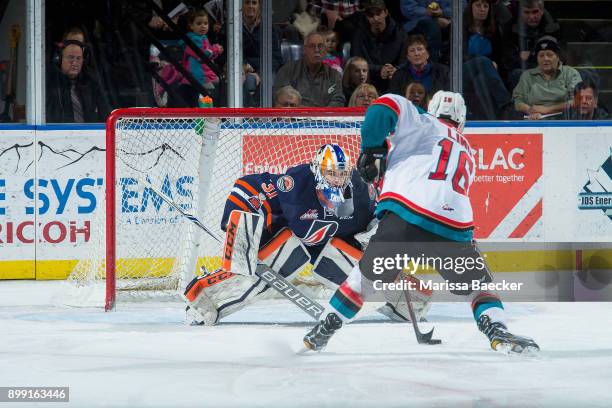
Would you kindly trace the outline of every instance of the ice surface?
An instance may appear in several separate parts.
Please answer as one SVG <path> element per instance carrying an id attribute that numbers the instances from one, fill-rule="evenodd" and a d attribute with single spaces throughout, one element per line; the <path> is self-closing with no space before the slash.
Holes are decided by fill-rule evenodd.
<path id="1" fill-rule="evenodd" d="M 418 345 L 408 324 L 390 323 L 375 315 L 345 327 L 335 335 L 325 352 L 300 354 L 302 337 L 312 325 L 307 316 L 285 300 L 268 301 L 239 312 L 225 323 L 214 327 L 190 327 L 183 324 L 183 306 L 176 303 L 119 304 L 116 311 L 107 314 L 100 308 L 76 308 L 52 306 L 51 300 L 59 282 L 0 282 L 0 386 L 70 386 L 70 407 L 213 407 L 220 406 L 295 407 L 348 406 L 363 407 L 408 406 L 447 407 L 612 407 L 612 303 L 521 303 L 507 305 L 510 327 L 515 332 L 533 337 L 542 347 L 541 359 L 514 358 L 491 351 L 485 338 L 476 328 L 466 303 L 434 304 L 428 317 L 435 326 L 435 336 L 444 342 L 437 346 Z M 17 408 L 30 404 L 16 403 Z M 45 406 L 63 406 L 56 403 Z"/>

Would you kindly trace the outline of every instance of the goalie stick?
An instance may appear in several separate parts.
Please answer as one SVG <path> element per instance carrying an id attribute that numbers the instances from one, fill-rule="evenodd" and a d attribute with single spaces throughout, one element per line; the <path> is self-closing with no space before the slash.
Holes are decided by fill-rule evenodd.
<path id="1" fill-rule="evenodd" d="M 276 290 L 284 297 L 289 300 L 314 319 L 319 321 L 324 309 L 320 304 L 307 296 L 291 283 L 271 268 L 263 263 L 259 263 L 256 268 L 255 274 L 266 282 L 270 286 Z M 146 180 L 148 186 L 168 204 L 186 218 L 200 228 L 214 239 L 220 243 L 224 243 L 223 239 L 205 225 L 194 215 L 187 212 L 170 198 L 151 184 L 149 180 Z"/>

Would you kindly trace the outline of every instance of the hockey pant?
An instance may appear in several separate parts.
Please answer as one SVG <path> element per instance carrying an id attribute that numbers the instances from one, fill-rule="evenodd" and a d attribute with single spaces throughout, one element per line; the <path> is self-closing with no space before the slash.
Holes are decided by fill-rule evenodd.
<path id="1" fill-rule="evenodd" d="M 482 263 L 460 273 L 452 269 L 445 268 L 445 262 L 436 268 L 441 277 L 450 282 L 469 282 L 476 280 L 491 282 L 492 276 L 477 248 L 472 242 L 460 242 L 452 241 L 407 222 L 393 212 L 386 212 L 380 221 L 378 227 L 358 265 L 354 267 L 346 281 L 334 293 L 324 314 L 334 312 L 346 322 L 352 320 L 361 309 L 365 300 L 380 301 L 381 293 L 374 288 L 374 281 L 395 282 L 403 269 L 386 268 L 382 274 L 374 274 L 376 260 L 394 258 L 399 254 L 406 254 L 413 257 L 429 258 L 454 259 L 461 257 L 480 258 Z M 495 322 L 505 323 L 502 302 L 496 294 L 491 292 L 474 292 L 469 291 L 452 291 L 451 293 L 471 302 L 473 314 L 476 322 L 484 312 Z M 398 295 L 403 295 L 403 291 L 394 291 Z"/>

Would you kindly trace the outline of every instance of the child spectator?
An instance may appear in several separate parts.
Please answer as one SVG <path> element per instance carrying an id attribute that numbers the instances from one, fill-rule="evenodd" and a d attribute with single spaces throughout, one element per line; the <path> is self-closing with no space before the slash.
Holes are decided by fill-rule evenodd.
<path id="1" fill-rule="evenodd" d="M 189 31 L 187 35 L 203 52 L 206 57 L 213 60 L 223 53 L 223 47 L 218 44 L 211 45 L 208 39 L 207 34 L 209 30 L 209 20 L 207 12 L 201 9 L 196 9 L 188 14 L 187 21 Z M 211 68 L 205 63 L 201 62 L 197 54 L 189 47 L 185 47 L 183 59 L 183 66 L 187 70 L 200 82 L 214 100 L 217 96 L 216 92 L 218 88 L 219 78 Z M 197 107 L 198 92 L 192 87 L 187 79 L 181 80 L 181 92 L 186 102 L 192 107 Z"/>
<path id="2" fill-rule="evenodd" d="M 275 92 L 274 97 L 274 107 L 278 108 L 287 107 L 297 107 L 301 106 L 301 95 L 296 89 L 289 85 L 287 85 L 280 88 Z"/>
<path id="3" fill-rule="evenodd" d="M 361 83 L 355 90 L 351 96 L 348 106 L 351 107 L 366 107 L 370 106 L 373 101 L 379 97 L 378 93 L 376 89 L 373 85 L 366 83 Z"/>
<path id="4" fill-rule="evenodd" d="M 352 57 L 347 62 L 343 73 L 342 80 L 343 92 L 347 101 L 349 101 L 353 93 L 358 86 L 369 81 L 369 67 L 367 61 L 361 57 Z"/>
<path id="5" fill-rule="evenodd" d="M 343 63 L 343 59 L 341 50 L 339 50 L 339 45 L 340 46 L 337 33 L 333 30 L 329 30 L 321 33 L 324 37 L 327 50 L 326 54 L 323 58 L 323 64 L 326 65 L 342 74 L 343 72 L 342 67 Z"/>
<path id="6" fill-rule="evenodd" d="M 416 105 L 420 107 L 425 110 L 427 110 L 428 100 L 427 93 L 425 87 L 422 83 L 417 81 L 412 81 L 414 82 L 409 83 L 406 89 L 405 97 Z"/>

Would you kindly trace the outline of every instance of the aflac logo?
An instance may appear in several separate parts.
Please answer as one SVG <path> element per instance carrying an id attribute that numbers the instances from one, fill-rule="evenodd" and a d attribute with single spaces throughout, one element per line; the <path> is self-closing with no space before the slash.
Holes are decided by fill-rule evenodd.
<path id="1" fill-rule="evenodd" d="M 584 192 L 578 194 L 579 197 L 578 208 L 582 210 L 602 210 L 612 220 L 612 147 L 611 149 L 611 155 L 596 171 L 588 170 L 589 181 L 583 187 Z"/>

